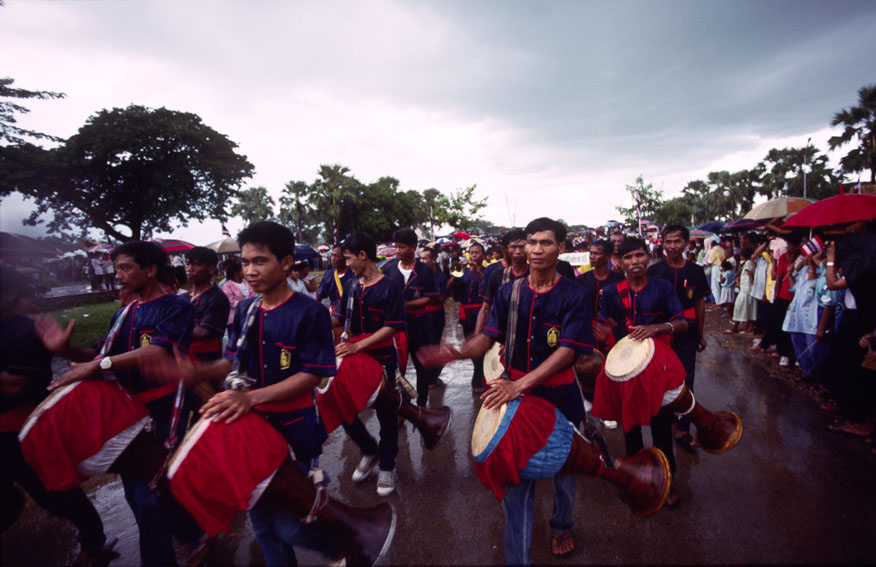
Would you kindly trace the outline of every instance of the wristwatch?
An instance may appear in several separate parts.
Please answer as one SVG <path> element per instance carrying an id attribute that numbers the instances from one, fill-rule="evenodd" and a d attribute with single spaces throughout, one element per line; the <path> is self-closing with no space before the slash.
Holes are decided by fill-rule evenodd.
<path id="1" fill-rule="evenodd" d="M 101 369 L 107 371 L 105 370 L 110 370 L 112 366 L 112 361 L 111 357 L 108 356 L 101 359 L 99 364 Z"/>
<path id="2" fill-rule="evenodd" d="M 827 261 L 829 262 L 826 262 L 826 266 L 831 267 L 835 266 L 835 263 L 831 261 Z"/>

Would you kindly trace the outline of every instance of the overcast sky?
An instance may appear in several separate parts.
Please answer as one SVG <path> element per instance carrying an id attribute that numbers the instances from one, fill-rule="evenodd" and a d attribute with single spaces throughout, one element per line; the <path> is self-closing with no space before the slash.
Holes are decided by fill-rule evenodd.
<path id="1" fill-rule="evenodd" d="M 754 166 L 771 147 L 814 145 L 826 151 L 833 113 L 857 103 L 858 88 L 876 82 L 873 36 L 876 29 L 876 1 L 681 1 L 421 2 L 363 1 L 337 2 L 66 1 L 8 0 L 0 10 L 0 75 L 14 77 L 17 87 L 65 92 L 64 100 L 27 103 L 32 112 L 19 120 L 22 126 L 68 138 L 97 110 L 136 104 L 193 112 L 236 143 L 257 170 L 246 186 L 263 185 L 276 197 L 287 180 L 314 181 L 319 164 L 343 164 L 364 183 L 388 174 L 399 179 L 403 190 L 435 187 L 445 193 L 477 183 L 477 196 L 490 198 L 484 217 L 497 224 L 521 224 L 542 215 L 593 225 L 618 216 L 614 206 L 631 204 L 623 188 L 640 174 L 673 197 L 687 182 L 723 168 L 733 171 Z M 10 197 L 0 207 L 0 226 L 4 231 L 27 232 L 20 224 L 27 206 Z M 218 221 L 176 230 L 174 236 L 201 244 L 220 238 Z M 234 232 L 243 226 L 237 218 L 228 224 Z M 829 154 L 835 164 L 842 152 Z"/>

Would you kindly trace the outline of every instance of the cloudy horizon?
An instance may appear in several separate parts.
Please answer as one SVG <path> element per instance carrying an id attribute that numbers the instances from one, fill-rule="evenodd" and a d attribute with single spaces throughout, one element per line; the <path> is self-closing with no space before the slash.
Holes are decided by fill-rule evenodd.
<path id="1" fill-rule="evenodd" d="M 499 225 L 520 224 L 542 214 L 592 226 L 618 216 L 615 206 L 630 206 L 624 188 L 640 175 L 671 198 L 689 181 L 704 178 L 709 171 L 746 169 L 755 166 L 771 147 L 803 147 L 810 136 L 814 147 L 826 152 L 833 114 L 857 103 L 857 90 L 876 81 L 876 60 L 872 56 L 872 30 L 876 28 L 876 2 L 824 2 L 518 2 L 492 3 L 383 1 L 310 3 L 260 2 L 49 2 L 9 0 L 0 9 L 0 49 L 9 56 L 0 75 L 14 77 L 16 87 L 65 92 L 63 101 L 24 101 L 31 113 L 18 119 L 21 126 L 67 138 L 100 109 L 138 104 L 191 112 L 238 144 L 257 171 L 245 186 L 265 185 L 275 200 L 288 180 L 314 181 L 319 165 L 341 163 L 365 183 L 386 175 L 399 178 L 403 190 L 435 187 L 445 193 L 477 183 L 477 197 L 490 199 L 484 218 Z M 4 231 L 29 233 L 20 223 L 27 207 L 13 196 L 1 202 L 0 225 Z M 202 244 L 218 238 L 218 221 L 174 230 L 174 236 Z M 828 154 L 834 167 L 848 147 Z M 234 218 L 228 228 L 237 231 L 243 224 Z"/>

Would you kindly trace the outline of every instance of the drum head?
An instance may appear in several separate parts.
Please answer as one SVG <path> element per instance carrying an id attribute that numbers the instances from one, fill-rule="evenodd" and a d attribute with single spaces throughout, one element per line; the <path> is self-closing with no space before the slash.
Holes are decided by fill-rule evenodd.
<path id="1" fill-rule="evenodd" d="M 486 352 L 484 359 L 484 377 L 486 382 L 498 379 L 504 371 L 504 368 L 501 363 L 499 353 L 502 345 L 497 342 Z"/>
<path id="2" fill-rule="evenodd" d="M 483 405 L 478 414 L 473 428 L 471 445 L 473 457 L 481 454 L 485 449 L 498 429 L 507 410 L 508 404 L 506 403 L 495 409 L 486 409 Z"/>
<path id="3" fill-rule="evenodd" d="M 654 341 L 650 338 L 640 341 L 633 340 L 627 336 L 622 339 L 609 351 L 605 364 L 605 373 L 611 379 L 618 382 L 625 382 L 637 376 L 648 366 L 654 354 Z"/>

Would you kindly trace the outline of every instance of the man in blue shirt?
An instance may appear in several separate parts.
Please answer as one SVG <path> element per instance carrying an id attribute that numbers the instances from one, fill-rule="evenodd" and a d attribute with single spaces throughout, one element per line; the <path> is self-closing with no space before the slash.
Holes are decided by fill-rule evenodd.
<path id="1" fill-rule="evenodd" d="M 286 283 L 286 275 L 293 264 L 294 236 L 288 228 L 270 221 L 252 223 L 238 235 L 244 276 L 260 297 L 246 299 L 237 306 L 224 359 L 196 368 L 178 358 L 187 381 L 223 379 L 232 368 L 232 362 L 240 356 L 241 368 L 254 383 L 248 391 L 226 390 L 213 396 L 200 410 L 203 418 L 231 422 L 256 409 L 281 433 L 294 452 L 297 464 L 305 473 L 315 466 L 327 436 L 316 411 L 315 390 L 323 377 L 332 376 L 336 371 L 330 316 L 324 307 L 304 293 L 293 292 Z M 253 508 L 250 513 L 253 529 L 268 565 L 297 565 L 293 545 L 301 545 L 321 552 L 333 559 L 342 555 L 336 544 L 312 524 L 303 524 L 295 514 L 274 509 Z M 246 333 L 245 352 L 238 352 L 238 343 L 248 313 L 254 320 Z"/>
<path id="2" fill-rule="evenodd" d="M 344 288 L 349 281 L 353 280 L 355 276 L 348 268 L 346 264 L 346 260 L 341 249 L 340 245 L 335 245 L 331 251 L 330 259 L 332 268 L 325 272 L 318 288 L 317 293 L 317 300 L 321 301 L 325 298 L 329 298 L 331 307 L 334 307 L 341 296 Z"/>
<path id="3" fill-rule="evenodd" d="M 68 343 L 73 329 L 72 324 L 65 332 L 43 340 L 54 352 L 80 363 L 51 382 L 50 389 L 55 389 L 74 381 L 101 377 L 109 372 L 138 399 L 146 404 L 155 423 L 155 433 L 158 439 L 172 446 L 184 436 L 188 415 L 196 400 L 188 389 L 178 392 L 181 387 L 177 382 L 158 384 L 150 377 L 141 373 L 140 369 L 170 358 L 174 349 L 188 353 L 194 324 L 193 307 L 188 301 L 176 295 L 165 293 L 159 284 L 160 277 L 167 264 L 167 255 L 160 246 L 150 242 L 132 241 L 115 248 L 112 255 L 121 293 L 131 300 L 112 317 L 109 334 L 94 348 L 74 348 Z M 176 533 L 190 542 L 197 542 L 201 532 L 188 514 L 169 494 L 155 492 L 145 480 L 121 475 L 126 498 L 133 512 L 139 528 L 141 561 L 142 565 L 167 565 L 176 562 L 171 536 Z"/>
<path id="4" fill-rule="evenodd" d="M 628 335 L 637 341 L 652 338 L 669 343 L 670 336 L 688 331 L 688 323 L 672 284 L 662 278 L 649 278 L 646 271 L 649 263 L 647 244 L 638 238 L 626 238 L 616 250 L 628 279 L 608 286 L 604 289 L 600 303 L 599 322 L 596 334 L 605 333 L 609 327 L 617 341 Z M 650 422 L 654 446 L 663 451 L 669 462 L 671 470 L 675 473 L 675 462 L 672 439 L 672 425 L 675 421 L 675 413 L 664 407 Z M 625 447 L 628 455 L 636 455 L 644 446 L 641 429 L 638 425 L 629 429 L 625 436 Z M 672 509 L 678 505 L 678 496 L 673 487 L 665 502 Z"/>
<path id="5" fill-rule="evenodd" d="M 483 302 L 479 293 L 483 279 L 482 265 L 484 254 L 484 249 L 482 243 L 476 242 L 469 246 L 470 261 L 461 278 L 451 277 L 448 285 L 456 300 L 460 303 L 459 314 L 459 321 L 463 329 L 464 336 L 467 340 L 473 335 L 476 329 L 476 324 Z M 479 394 L 485 391 L 484 378 L 484 357 L 474 357 L 472 361 L 474 370 L 471 381 L 472 392 Z"/>
<path id="6" fill-rule="evenodd" d="M 513 352 L 505 352 L 506 365 L 510 370 L 510 380 L 500 378 L 488 383 L 488 390 L 482 396 L 485 408 L 496 408 L 525 394 L 539 396 L 551 402 L 577 427 L 585 417 L 583 398 L 572 368 L 578 356 L 592 354 L 592 303 L 586 290 L 571 279 L 557 273 L 558 257 L 563 248 L 566 230 L 562 224 L 548 218 L 538 218 L 526 227 L 526 251 L 531 271 L 519 286 L 518 310 Z M 504 539 L 505 561 L 509 564 L 529 564 L 534 502 L 534 481 L 523 480 L 517 485 L 506 484 L 502 507 L 506 520 Z M 448 347 L 423 350 L 422 359 L 428 365 L 443 364 L 455 359 L 483 356 L 495 340 L 508 344 L 506 334 L 514 282 L 499 287 L 483 332 L 465 342 L 459 350 Z M 552 533 L 552 554 L 565 557 L 574 550 L 572 509 L 576 480 L 574 475 L 561 474 L 554 477 L 554 512 L 550 522 Z"/>

